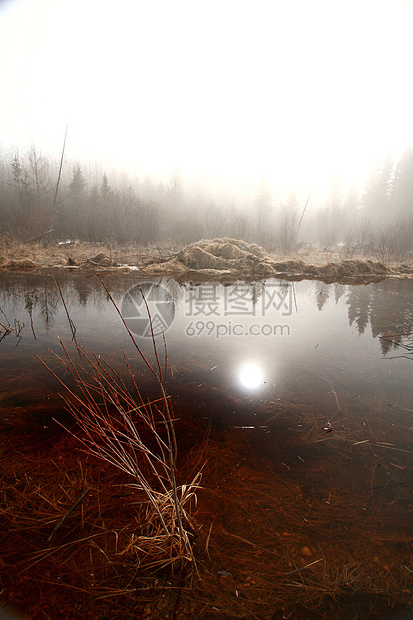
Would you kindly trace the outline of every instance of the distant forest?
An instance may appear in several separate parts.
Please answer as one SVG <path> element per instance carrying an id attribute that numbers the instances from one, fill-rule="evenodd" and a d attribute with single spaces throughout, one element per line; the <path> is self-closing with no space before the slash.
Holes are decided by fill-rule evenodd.
<path id="1" fill-rule="evenodd" d="M 59 162 L 50 161 L 33 146 L 26 152 L 0 153 L 0 234 L 3 239 L 34 240 L 53 228 L 53 239 L 98 242 L 112 241 L 122 244 L 144 245 L 169 241 L 186 244 L 200 239 L 227 236 L 257 243 L 283 254 L 296 251 L 305 244 L 312 243 L 324 249 L 336 248 L 339 243 L 345 258 L 356 252 L 375 255 L 382 261 L 404 259 L 413 253 L 413 149 L 408 147 L 398 161 L 389 157 L 376 164 L 363 188 L 352 187 L 344 193 L 338 176 L 333 179 L 324 203 L 314 206 L 303 217 L 304 205 L 293 190 L 287 198 L 279 198 L 267 181 L 263 178 L 248 204 L 238 204 L 237 198 L 223 197 L 189 186 L 177 172 L 165 180 L 155 181 L 147 177 L 130 182 L 125 174 L 112 179 L 106 173 L 90 175 L 82 164 L 65 162 L 58 188 Z"/>

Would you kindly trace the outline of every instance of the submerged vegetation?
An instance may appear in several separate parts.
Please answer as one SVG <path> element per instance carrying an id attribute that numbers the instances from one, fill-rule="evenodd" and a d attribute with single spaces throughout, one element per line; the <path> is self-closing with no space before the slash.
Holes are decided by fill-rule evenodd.
<path id="1" fill-rule="evenodd" d="M 97 355 L 90 356 L 77 344 L 72 355 L 62 342 L 63 356 L 53 355 L 63 365 L 65 381 L 44 362 L 40 360 L 65 389 L 63 400 L 70 417 L 54 414 L 54 422 L 64 430 L 54 429 L 53 436 L 43 440 L 39 447 L 26 438 L 26 452 L 33 450 L 28 460 L 23 459 L 22 470 L 13 455 L 20 439 L 10 444 L 10 436 L 3 445 L 3 454 L 11 457 L 3 466 L 2 520 L 9 542 L 3 541 L 2 568 L 12 565 L 20 577 L 14 583 L 2 573 L 3 599 L 25 612 L 56 616 L 56 607 L 67 618 L 103 617 L 106 604 L 97 601 L 109 599 L 113 617 L 136 617 L 136 605 L 127 613 L 129 603 L 120 605 L 120 614 L 113 614 L 113 598 L 137 596 L 141 590 L 163 590 L 165 579 L 184 579 L 190 584 L 199 571 L 192 547 L 195 530 L 193 515 L 201 473 L 196 471 L 188 483 L 178 485 L 177 459 L 178 451 L 172 402 L 166 391 L 167 354 L 163 349 L 164 364 L 162 368 L 157 344 L 152 332 L 154 364 L 145 357 L 102 279 L 103 287 L 118 313 L 139 357 L 143 360 L 155 380 L 159 396 L 149 399 L 141 394 L 129 361 L 125 354 L 126 377 Z M 30 587 L 33 579 L 44 590 L 50 588 L 49 601 L 35 599 Z M 65 583 L 63 597 L 55 591 L 60 579 Z M 24 583 L 24 593 L 17 585 Z M 6 325 L 7 335 L 13 331 Z M 84 448 L 76 451 L 76 443 Z"/>
<path id="2" fill-rule="evenodd" d="M 245 426 L 241 402 L 217 400 L 217 406 L 238 408 L 236 427 L 222 428 L 198 415 L 196 425 L 190 417 L 195 403 L 181 398 L 177 403 L 168 395 L 166 378 L 171 376 L 164 341 L 152 340 L 151 358 L 143 353 L 129 331 L 133 353 L 122 353 L 123 366 L 117 366 L 71 342 L 45 362 L 63 388 L 64 410 L 54 400 L 35 427 L 26 411 L 26 422 L 0 433 L 1 461 L 1 602 L 31 618 L 138 618 L 169 619 L 256 618 L 260 620 L 314 618 L 389 619 L 413 606 L 411 579 L 413 570 L 411 513 L 411 449 L 407 427 L 400 438 L 392 416 L 378 414 L 377 395 L 371 400 L 315 374 L 301 375 L 299 392 L 295 381 L 274 401 L 265 400 L 258 417 L 251 417 L 250 397 Z M 354 287 L 356 299 L 349 298 L 349 319 L 363 332 L 362 318 L 370 311 L 372 328 L 384 327 L 379 308 L 365 287 Z M 384 344 L 410 346 L 412 342 L 382 331 Z M 55 300 L 61 303 L 67 289 L 55 287 Z M 145 380 L 135 358 L 139 358 L 151 381 Z M 113 294 L 106 285 L 102 292 L 113 305 Z M 401 327 L 403 317 L 396 313 L 391 319 Z M 318 298 L 327 285 L 316 284 Z M 407 298 L 405 323 L 411 318 Z M 409 337 L 411 328 L 402 330 Z"/>
<path id="3" fill-rule="evenodd" d="M 299 484 L 292 473 L 294 446 L 286 433 L 280 439 L 276 459 L 256 441 L 258 429 L 241 428 L 198 430 L 192 448 L 184 439 L 188 430 L 176 421 L 177 442 L 182 445 L 178 478 L 192 480 L 203 464 L 203 488 L 197 488 L 198 504 L 192 503 L 190 532 L 193 561 L 176 546 L 177 540 L 168 537 L 141 490 L 107 460 L 75 449 L 86 435 L 72 427 L 72 435 L 54 428 L 35 434 L 2 435 L 2 558 L 1 565 L 2 601 L 33 618 L 130 618 L 182 619 L 238 618 L 268 620 L 275 618 L 389 619 L 413 605 L 411 582 L 413 535 L 409 518 L 408 443 L 399 444 L 393 450 L 378 428 L 375 434 L 361 429 L 354 409 L 368 416 L 368 406 L 333 385 L 340 411 L 340 420 L 346 428 L 333 419 L 334 432 L 319 436 L 317 423 L 323 398 L 316 407 L 290 393 L 290 399 L 279 403 L 276 409 L 269 407 L 266 428 L 279 433 L 279 420 L 284 416 L 302 423 L 299 453 L 302 475 Z M 364 487 L 356 473 L 363 466 L 371 467 L 371 482 Z M 158 505 L 169 519 L 172 513 L 170 497 Z M 345 466 L 355 474 L 346 485 L 341 473 Z M 320 440 L 327 451 L 322 458 L 316 456 Z"/>

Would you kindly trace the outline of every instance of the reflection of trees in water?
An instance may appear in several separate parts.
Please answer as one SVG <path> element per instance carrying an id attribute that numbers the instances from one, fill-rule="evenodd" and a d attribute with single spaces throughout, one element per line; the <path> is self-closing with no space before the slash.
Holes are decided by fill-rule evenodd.
<path id="1" fill-rule="evenodd" d="M 319 311 L 321 311 L 323 307 L 328 299 L 330 295 L 331 285 L 320 282 L 316 282 L 316 304 Z"/>
<path id="2" fill-rule="evenodd" d="M 321 311 L 330 297 L 335 299 L 335 303 L 346 304 L 348 308 L 348 318 L 350 326 L 355 325 L 359 332 L 363 334 L 370 322 L 373 338 L 380 338 L 380 343 L 383 354 L 397 349 L 398 345 L 405 343 L 407 335 L 413 332 L 413 280 L 387 280 L 374 284 L 353 286 L 310 281 L 297 282 L 295 289 L 299 308 L 301 300 L 306 299 Z M 51 328 L 59 311 L 64 312 L 58 289 L 52 279 L 47 276 L 6 274 L 0 284 L 0 307 L 12 322 L 15 318 L 22 324 L 28 325 L 27 315 L 35 331 L 41 324 L 46 331 Z M 69 311 L 81 307 L 86 311 L 93 310 L 105 311 L 108 303 L 107 295 L 98 278 L 66 273 L 56 275 Z M 126 293 L 139 282 L 145 281 L 131 274 L 125 277 L 118 273 L 103 277 L 119 308 Z M 265 296 L 266 285 L 269 291 L 279 290 L 281 297 L 275 300 L 280 301 L 285 286 L 286 300 L 290 291 L 291 283 L 280 281 L 274 281 L 269 284 L 253 283 L 249 284 L 249 301 L 256 305 Z M 177 310 L 188 293 L 188 286 L 182 285 L 171 279 L 159 279 L 160 284 L 170 291 Z M 232 283 L 220 289 L 220 294 L 230 296 Z M 153 277 L 151 281 L 158 281 Z"/>
<path id="3" fill-rule="evenodd" d="M 255 307 L 262 296 L 265 290 L 265 286 L 261 283 L 253 283 L 251 284 L 252 290 L 252 294 L 251 292 L 252 298 L 252 302 Z"/>
<path id="4" fill-rule="evenodd" d="M 49 286 L 44 286 L 38 293 L 36 300 L 36 307 L 43 322 L 43 325 L 47 332 L 53 325 L 56 312 L 57 312 L 60 300 L 59 292 L 54 287 L 54 289 Z"/>
<path id="5" fill-rule="evenodd" d="M 82 277 L 75 277 L 70 281 L 70 285 L 64 291 L 65 300 L 74 305 L 80 305 L 84 307 L 91 306 L 96 309 L 103 310 L 109 301 L 108 296 L 97 277 L 93 276 L 88 278 Z M 115 276 L 103 277 L 105 283 L 110 291 L 113 298 L 119 307 L 130 289 L 134 287 L 138 284 L 143 285 L 147 282 L 158 284 L 169 291 L 176 307 L 178 306 L 185 292 L 185 287 L 171 279 L 159 278 L 154 277 L 148 280 L 126 277 L 116 274 Z"/>
<path id="6" fill-rule="evenodd" d="M 372 297 L 370 290 L 367 287 L 357 286 L 351 289 L 347 298 L 349 323 L 351 327 L 355 321 L 359 334 L 364 333 L 365 329 L 369 322 L 371 309 Z"/>
<path id="7" fill-rule="evenodd" d="M 79 278 L 75 278 L 72 283 L 73 291 L 71 291 L 74 298 L 77 293 L 77 301 L 81 306 L 85 307 L 88 301 L 90 293 L 90 287 L 86 284 L 84 280 Z"/>
<path id="8" fill-rule="evenodd" d="M 29 315 L 31 328 L 34 337 L 36 340 L 36 337 L 33 320 L 33 309 L 35 305 L 37 293 L 36 289 L 29 291 L 25 293 L 25 307 Z"/>
<path id="9" fill-rule="evenodd" d="M 347 300 L 349 321 L 350 325 L 356 324 L 359 333 L 363 333 L 366 327 L 370 321 L 373 338 L 380 338 L 381 351 L 386 354 L 404 341 L 407 335 L 413 331 L 413 283 L 409 281 L 395 281 L 389 280 L 378 284 L 366 286 L 354 286 L 349 289 Z"/>
<path id="10" fill-rule="evenodd" d="M 9 317 L 16 318 L 22 323 L 27 321 L 25 317 L 29 316 L 30 324 L 34 335 L 37 327 L 41 326 L 47 331 L 53 326 L 57 313 L 64 310 L 58 287 L 51 277 L 27 274 L 23 277 L 13 274 L 7 274 L 0 284 L 0 305 Z M 66 273 L 60 273 L 55 276 L 61 288 L 64 299 L 70 313 L 73 308 L 83 307 L 86 311 L 94 309 L 104 311 L 109 301 L 107 294 L 97 277 L 88 277 Z M 115 276 L 103 277 L 119 308 L 123 298 L 129 289 L 144 280 L 116 274 Z M 169 290 L 175 303 L 179 303 L 185 292 L 185 287 L 170 279 L 164 281 L 159 278 L 151 280 L 159 283 Z"/>
<path id="11" fill-rule="evenodd" d="M 346 291 L 346 285 L 336 283 L 338 284 L 333 284 L 334 288 L 335 303 L 338 304 L 339 301 Z"/>
<path id="12" fill-rule="evenodd" d="M 388 336 L 380 336 L 381 349 L 384 355 L 385 355 L 394 350 L 398 348 L 399 346 L 404 347 L 404 342 L 409 340 L 409 334 L 404 335 L 402 334 L 392 334 Z M 411 350 L 408 352 L 413 353 Z"/>
<path id="13" fill-rule="evenodd" d="M 391 336 L 387 338 L 381 336 L 382 349 L 384 353 L 387 353 L 393 349 L 396 349 L 398 354 L 393 355 L 395 358 L 400 357 L 404 357 L 413 361 L 413 332 L 401 334 Z"/>

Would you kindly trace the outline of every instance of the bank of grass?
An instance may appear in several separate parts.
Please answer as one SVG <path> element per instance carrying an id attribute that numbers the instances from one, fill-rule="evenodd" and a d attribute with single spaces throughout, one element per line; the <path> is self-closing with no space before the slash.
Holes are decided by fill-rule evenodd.
<path id="1" fill-rule="evenodd" d="M 336 281 L 358 278 L 364 281 L 376 277 L 400 276 L 413 277 L 413 259 L 411 255 L 405 257 L 405 261 L 393 260 L 388 255 L 385 264 L 380 260 L 378 254 L 370 251 L 364 253 L 350 248 L 328 251 L 313 247 L 303 246 L 297 251 L 282 255 L 274 251 L 267 251 L 257 245 L 238 240 L 224 238 L 201 241 L 182 247 L 172 241 L 143 247 L 131 244 L 122 246 L 110 241 L 103 243 L 77 243 L 62 245 L 55 243 L 29 243 L 2 238 L 0 242 L 0 272 L 15 271 L 40 271 L 50 268 L 70 268 L 82 271 L 123 270 L 137 269 L 143 275 L 174 275 L 180 278 L 194 277 L 194 271 L 198 271 L 200 278 L 233 278 L 260 279 L 275 276 L 317 279 Z"/>
<path id="2" fill-rule="evenodd" d="M 2 238 L 0 242 L 0 269 L 7 270 L 25 270 L 55 267 L 80 266 L 92 268 L 98 266 L 113 266 L 128 265 L 135 266 L 138 262 L 142 263 L 169 256 L 173 249 L 169 244 L 163 244 L 159 246 L 139 246 L 131 244 L 120 246 L 113 242 L 98 243 L 76 242 L 72 244 L 44 243 L 25 243 L 21 241 Z M 107 265 L 99 265 L 99 259 L 94 266 L 93 259 L 100 256 L 105 258 Z"/>

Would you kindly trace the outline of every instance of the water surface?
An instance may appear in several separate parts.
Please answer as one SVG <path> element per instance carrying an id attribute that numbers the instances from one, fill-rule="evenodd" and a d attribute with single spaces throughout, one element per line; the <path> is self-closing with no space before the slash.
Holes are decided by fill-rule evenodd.
<path id="1" fill-rule="evenodd" d="M 137 283 L 145 290 L 156 330 L 166 323 L 168 390 L 186 423 L 199 429 L 207 426 L 243 428 L 246 440 L 270 454 L 281 469 L 310 471 L 307 463 L 333 457 L 341 469 L 358 473 L 357 481 L 348 475 L 345 485 L 362 487 L 371 482 L 371 460 L 383 458 L 389 463 L 380 474 L 380 482 L 402 482 L 413 478 L 411 457 L 413 450 L 413 357 L 398 345 L 408 343 L 413 329 L 413 282 L 409 280 L 386 280 L 380 283 L 354 286 L 307 281 L 294 283 L 276 280 L 254 283 L 181 285 L 172 280 L 138 279 L 134 275 L 106 277 L 105 281 L 115 301 L 123 311 L 141 349 L 154 364 L 152 338 L 140 336 L 145 315 L 139 305 Z M 48 349 L 60 353 L 60 338 L 74 355 L 73 332 L 81 349 L 101 355 L 114 366 L 123 369 L 122 349 L 130 361 L 140 386 L 149 393 L 154 387 L 150 373 L 136 351 L 109 296 L 97 278 L 66 274 L 55 277 L 8 274 L 1 279 L 0 303 L 3 331 L 0 346 L 0 373 L 2 386 L 1 419 L 6 428 L 25 419 L 46 421 L 55 414 L 61 387 L 35 356 L 40 356 L 65 380 L 68 375 Z M 160 359 L 164 364 L 163 338 L 156 337 Z"/>
<path id="2" fill-rule="evenodd" d="M 265 617 L 279 617 L 281 601 L 289 600 L 298 617 L 308 617 L 307 604 L 315 608 L 322 598 L 326 605 L 323 617 L 360 617 L 366 608 L 365 617 L 394 617 L 394 601 L 400 611 L 411 608 L 413 473 L 412 325 L 413 319 L 413 282 L 394 279 L 367 285 L 353 286 L 307 281 L 296 283 L 274 280 L 256 283 L 181 285 L 171 280 L 140 281 L 132 274 L 124 276 L 105 276 L 106 285 L 148 361 L 156 365 L 149 321 L 140 290 L 146 291 L 161 369 L 167 360 L 167 389 L 174 403 L 178 449 L 178 474 L 186 484 L 204 464 L 195 517 L 201 542 L 196 548 L 212 582 L 213 615 L 222 594 L 246 617 L 265 607 Z M 91 481 L 89 456 L 76 452 L 77 443 L 54 420 L 70 424 L 61 396 L 65 391 L 53 375 L 40 363 L 38 356 L 70 387 L 71 375 L 51 351 L 62 356 L 61 340 L 76 365 L 82 361 L 75 343 L 85 354 L 99 356 L 126 376 L 124 354 L 144 396 L 159 395 L 153 376 L 134 346 L 109 295 L 98 278 L 66 273 L 53 276 L 6 275 L 0 279 L 0 421 L 3 461 L 9 496 L 22 487 L 30 490 L 37 506 L 43 466 L 46 474 L 72 465 L 71 476 L 76 481 L 84 470 Z M 110 487 L 111 472 L 97 464 L 96 475 L 102 488 Z M 12 467 L 16 460 L 25 463 L 25 481 L 20 481 Z M 129 494 L 121 500 L 117 484 L 114 500 L 127 508 Z M 30 505 L 17 514 L 23 522 Z M 165 329 L 167 359 L 161 333 Z M 294 604 L 298 599 L 304 606 L 300 612 Z M 15 521 L 14 505 L 9 512 Z M 76 524 L 76 511 L 70 517 Z"/>

